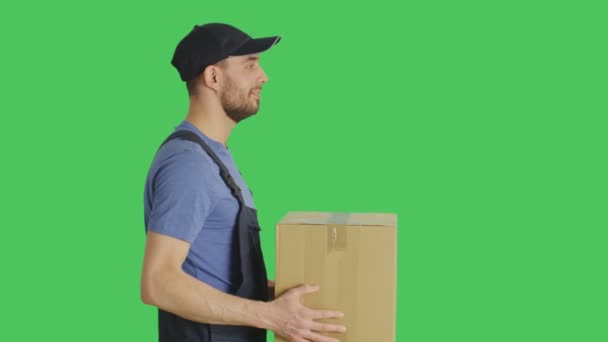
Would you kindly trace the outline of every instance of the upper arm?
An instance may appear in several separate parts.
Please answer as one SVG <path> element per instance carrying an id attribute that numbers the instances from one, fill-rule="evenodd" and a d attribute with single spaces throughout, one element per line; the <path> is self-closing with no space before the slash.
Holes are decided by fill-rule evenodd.
<path id="1" fill-rule="evenodd" d="M 180 270 L 190 248 L 190 243 L 179 239 L 152 231 L 148 231 L 146 239 L 143 268 L 143 278 L 148 278 L 160 272 L 167 272 Z"/>
<path id="2" fill-rule="evenodd" d="M 167 158 L 159 168 L 153 179 L 151 197 L 151 205 L 148 223 L 141 283 L 141 294 L 144 302 L 153 302 L 158 285 L 162 286 L 167 275 L 171 276 L 182 271 L 181 267 L 188 253 L 191 244 L 199 234 L 208 215 L 217 201 L 213 188 L 212 171 L 208 162 L 197 151 L 184 151 Z"/>
<path id="3" fill-rule="evenodd" d="M 166 235 L 192 243 L 202 228 L 204 222 L 218 200 L 216 193 L 216 182 L 214 173 L 210 164 L 199 152 L 190 150 L 178 153 L 166 159 L 153 177 L 151 196 L 151 205 L 148 223 L 148 230 Z"/>
<path id="4" fill-rule="evenodd" d="M 186 257 L 190 247 L 190 243 L 176 238 L 148 230 L 146 239 L 144 257 L 141 281 L 141 295 L 142 299 L 145 303 L 154 304 L 156 295 L 156 290 L 166 276 L 170 276 L 176 272 L 181 272 L 181 267 Z"/>

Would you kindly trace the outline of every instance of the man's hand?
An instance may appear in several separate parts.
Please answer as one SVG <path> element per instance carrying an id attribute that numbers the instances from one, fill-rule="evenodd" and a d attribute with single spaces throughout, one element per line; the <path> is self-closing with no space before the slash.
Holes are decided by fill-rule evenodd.
<path id="1" fill-rule="evenodd" d="M 319 332 L 346 332 L 346 326 L 317 322 L 314 320 L 324 319 L 341 318 L 344 316 L 342 312 L 323 310 L 313 310 L 306 307 L 301 303 L 301 296 L 319 291 L 319 286 L 304 285 L 290 290 L 273 301 L 269 303 L 273 308 L 276 315 L 275 326 L 271 328 L 276 334 L 286 338 L 291 342 L 340 342 L 336 339 L 321 335 Z"/>

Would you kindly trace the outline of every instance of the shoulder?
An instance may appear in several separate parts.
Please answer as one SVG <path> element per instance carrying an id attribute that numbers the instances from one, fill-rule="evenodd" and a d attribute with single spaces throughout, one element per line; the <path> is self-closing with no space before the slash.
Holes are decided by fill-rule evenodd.
<path id="1" fill-rule="evenodd" d="M 158 151 L 153 163 L 153 183 L 160 181 L 170 180 L 181 183 L 190 182 L 195 185 L 213 180 L 219 176 L 215 166 L 207 155 L 197 143 L 178 139 L 174 139 L 163 145 Z"/>

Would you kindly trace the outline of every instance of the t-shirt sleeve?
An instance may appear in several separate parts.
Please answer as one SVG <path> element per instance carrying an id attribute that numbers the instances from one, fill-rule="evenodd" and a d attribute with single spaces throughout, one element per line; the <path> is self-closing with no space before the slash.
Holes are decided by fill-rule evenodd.
<path id="1" fill-rule="evenodd" d="M 152 200 L 152 206 L 148 225 L 148 229 L 158 233 L 174 237 L 192 243 L 202 228 L 204 222 L 215 204 L 217 197 L 213 195 L 213 190 L 210 182 L 212 169 L 210 164 L 199 152 L 188 150 L 176 154 L 163 161 L 157 172 L 153 181 Z"/>

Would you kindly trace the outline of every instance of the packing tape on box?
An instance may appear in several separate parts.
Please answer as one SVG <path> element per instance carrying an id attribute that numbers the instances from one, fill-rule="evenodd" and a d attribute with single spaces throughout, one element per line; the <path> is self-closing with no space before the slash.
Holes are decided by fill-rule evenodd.
<path id="1" fill-rule="evenodd" d="M 329 252 L 345 250 L 347 246 L 347 241 L 346 226 L 341 224 L 339 225 L 329 225 L 327 232 L 328 234 L 327 240 L 328 244 L 327 248 Z"/>
<path id="2" fill-rule="evenodd" d="M 328 220 L 328 235 L 327 239 L 328 245 L 328 252 L 345 250 L 347 245 L 346 225 L 348 221 L 349 213 L 332 213 Z"/>
<path id="3" fill-rule="evenodd" d="M 357 327 L 355 324 L 358 320 L 357 298 L 361 290 L 358 285 L 359 283 L 358 278 L 362 275 L 357 271 L 359 264 L 359 253 L 353 251 L 360 250 L 361 237 L 358 229 L 352 227 L 350 214 L 340 213 L 333 213 L 328 219 L 328 231 L 327 242 L 328 240 L 327 260 L 331 262 L 333 267 L 331 273 L 325 276 L 331 278 L 333 301 L 329 304 L 331 309 L 339 308 L 347 312 L 348 318 L 345 322 L 343 319 L 340 323 L 347 324 L 348 331 L 344 334 L 332 333 L 324 334 L 345 341 L 351 340 L 353 336 L 357 336 Z M 326 323 L 335 323 L 335 321 L 327 320 Z"/>
<path id="4" fill-rule="evenodd" d="M 348 222 L 348 218 L 349 220 L 350 213 L 331 213 L 328 219 L 328 223 L 331 224 L 341 224 L 346 225 Z"/>

